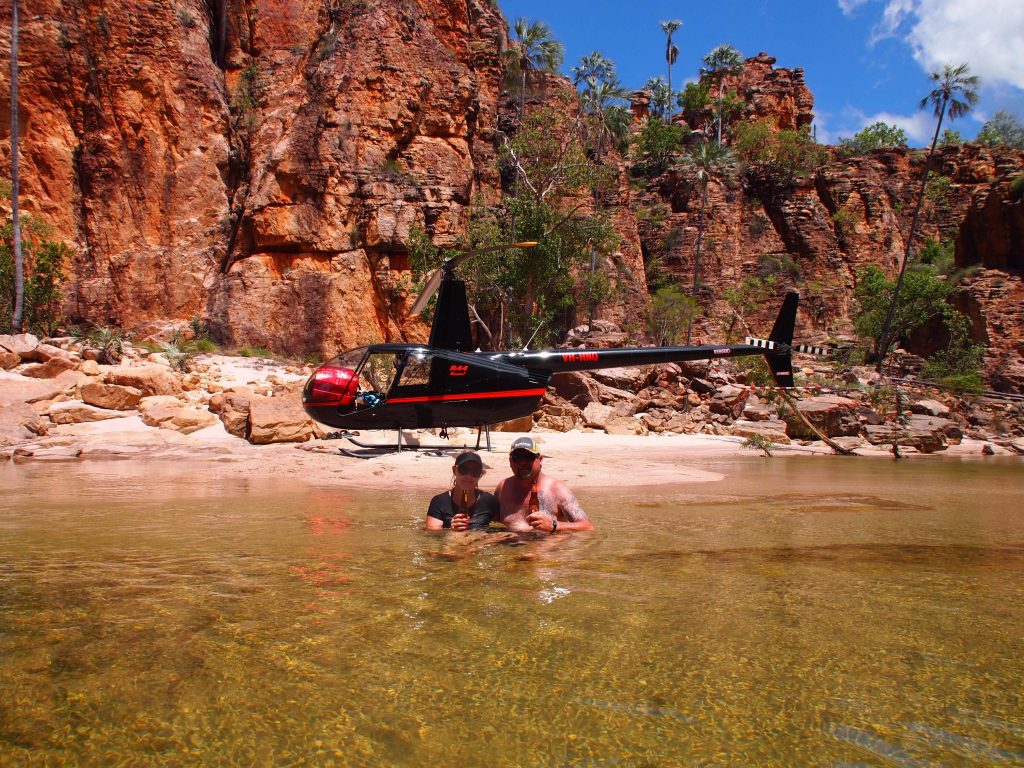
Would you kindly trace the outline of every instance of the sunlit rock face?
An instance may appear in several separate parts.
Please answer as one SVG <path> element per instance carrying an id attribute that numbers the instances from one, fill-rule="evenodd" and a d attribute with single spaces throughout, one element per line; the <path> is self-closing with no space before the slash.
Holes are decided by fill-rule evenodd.
<path id="1" fill-rule="evenodd" d="M 132 327 L 156 318 L 206 317 L 224 342 L 271 346 L 285 352 L 323 352 L 369 340 L 402 337 L 400 276 L 407 270 L 406 244 L 412 226 L 427 231 L 438 245 L 451 245 L 466 229 L 467 207 L 476 196 L 492 202 L 499 192 L 493 142 L 499 87 L 498 55 L 505 44 L 505 22 L 488 2 L 347 2 L 329 10 L 323 3 L 264 0 L 227 4 L 170 3 L 98 2 L 78 6 L 74 14 L 58 3 L 30 2 L 21 26 L 22 209 L 46 218 L 60 238 L 78 245 L 70 273 L 69 310 L 75 317 Z M 407 331 L 416 337 L 424 331 L 416 322 Z"/>
<path id="2" fill-rule="evenodd" d="M 497 126 L 515 128 L 513 100 L 502 96 L 500 54 L 507 45 L 506 22 L 487 0 L 350 1 L 336 4 L 276 0 L 135 2 L 30 0 L 20 10 L 22 210 L 45 220 L 74 251 L 66 288 L 68 316 L 137 331 L 202 317 L 220 341 L 298 355 L 324 353 L 377 340 L 426 339 L 423 323 L 408 318 L 409 232 L 421 228 L 441 247 L 465 237 L 472 205 L 496 203 L 502 194 L 496 147 Z M 820 173 L 779 183 L 737 176 L 708 186 L 701 255 L 702 316 L 696 327 L 697 341 L 717 341 L 729 312 L 721 296 L 748 275 L 772 272 L 803 291 L 800 331 L 805 338 L 847 332 L 858 268 L 876 263 L 893 273 L 902 258 L 923 165 L 923 152 L 893 149 L 846 160 L 833 155 Z M 976 338 L 990 343 L 989 375 L 1012 388 L 1023 380 L 1021 298 L 1022 204 L 1009 185 L 1024 166 L 1022 153 L 970 145 L 941 149 L 931 173 L 949 181 L 925 202 L 916 250 L 929 238 L 955 242 L 957 266 L 980 266 L 959 300 L 972 317 Z M 681 165 L 650 181 L 630 180 L 627 162 L 610 150 L 604 160 L 618 176 L 618 188 L 600 201 L 621 236 L 612 260 L 618 291 L 596 317 L 641 330 L 648 292 L 644 264 L 657 257 L 669 279 L 688 289 L 693 282 L 701 197 L 694 173 Z M 771 55 L 758 54 L 724 84 L 744 100 L 743 120 L 763 120 L 779 131 L 810 126 L 814 101 L 800 69 L 777 68 Z M 0 120 L 0 163 L 10 161 L 7 118 Z M 743 318 L 753 329 L 766 330 L 774 310 Z M 1 68 L 0 103 L 9 103 L 9 70 Z M 9 26 L 0 29 L 0 47 L 9 45 Z"/>

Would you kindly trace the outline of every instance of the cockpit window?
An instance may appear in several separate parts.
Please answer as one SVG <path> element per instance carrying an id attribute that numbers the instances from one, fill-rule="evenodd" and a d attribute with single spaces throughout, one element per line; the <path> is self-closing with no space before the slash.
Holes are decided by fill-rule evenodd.
<path id="1" fill-rule="evenodd" d="M 394 379 L 401 356 L 393 353 L 373 353 L 368 356 L 360 372 L 360 391 L 377 393 L 382 396 L 388 392 Z"/>
<path id="2" fill-rule="evenodd" d="M 428 385 L 433 356 L 425 352 L 413 351 L 406 354 L 404 367 L 401 373 L 399 384 L 404 386 Z"/>

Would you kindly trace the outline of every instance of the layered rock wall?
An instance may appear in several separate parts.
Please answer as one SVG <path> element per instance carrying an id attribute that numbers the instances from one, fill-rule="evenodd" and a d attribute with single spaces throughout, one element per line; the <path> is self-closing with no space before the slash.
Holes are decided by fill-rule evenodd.
<path id="1" fill-rule="evenodd" d="M 66 288 L 70 317 L 139 331 L 202 317 L 225 343 L 266 347 L 290 354 L 322 353 L 376 340 L 425 339 L 422 323 L 406 318 L 409 232 L 415 227 L 426 231 L 437 245 L 452 245 L 465 233 L 471 205 L 498 201 L 502 191 L 494 141 L 502 106 L 500 54 L 506 44 L 506 23 L 488 0 L 337 0 L 327 3 L 275 0 L 23 0 L 21 34 L 22 209 L 45 220 L 76 252 Z M 902 258 L 923 160 L 921 151 L 894 150 L 848 159 L 833 156 L 819 173 L 783 185 L 737 174 L 709 187 L 701 270 L 709 299 L 700 334 L 711 341 L 722 331 L 710 318 L 723 293 L 747 275 L 773 273 L 805 294 L 800 321 L 804 338 L 847 332 L 857 269 L 870 262 L 894 271 Z M 968 145 L 942 149 L 933 173 L 946 181 L 926 202 L 920 236 L 955 243 L 958 266 L 975 268 L 960 302 L 973 318 L 975 337 L 988 343 L 991 381 L 1019 389 L 1024 377 L 1020 307 L 1024 203 L 1012 196 L 1010 182 L 1024 167 L 1022 153 Z M 657 255 L 671 279 L 686 287 L 692 283 L 700 197 L 694 173 L 680 164 L 641 189 L 632 184 L 622 160 L 609 155 L 620 177 L 620 190 L 604 202 L 623 240 L 612 260 L 623 291 L 599 316 L 637 325 L 647 298 L 642 261 Z M 814 102 L 799 69 L 775 69 L 773 57 L 760 53 L 724 86 L 742 95 L 749 120 L 763 120 L 780 130 L 808 126 Z M 9 115 L 0 114 L 0 164 L 10 161 Z M 0 75 L 0 113 L 10 101 L 6 67 Z M 9 46 L 9 29 L 1 28 L 0 47 Z M 771 319 L 748 318 L 757 328 Z"/>

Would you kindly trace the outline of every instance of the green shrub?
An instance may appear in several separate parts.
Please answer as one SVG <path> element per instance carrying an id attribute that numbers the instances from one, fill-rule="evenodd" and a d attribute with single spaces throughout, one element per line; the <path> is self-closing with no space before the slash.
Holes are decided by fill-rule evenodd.
<path id="1" fill-rule="evenodd" d="M 271 356 L 270 352 L 265 348 L 253 347 L 242 347 L 235 352 L 237 356 L 248 358 L 270 358 Z"/>
<path id="2" fill-rule="evenodd" d="M 904 147 L 907 143 L 907 137 L 905 132 L 896 126 L 887 124 L 883 122 L 878 122 L 866 127 L 854 135 L 853 139 L 841 138 L 839 144 L 839 154 L 845 156 L 849 156 L 865 154 L 878 149 Z"/>
<path id="3" fill-rule="evenodd" d="M 775 444 L 771 439 L 763 435 L 756 434 L 750 436 L 740 445 L 744 449 L 761 451 L 765 457 L 772 457 L 772 450 Z"/>
<path id="4" fill-rule="evenodd" d="M 61 305 L 63 295 L 60 287 L 65 278 L 64 267 L 71 257 L 71 250 L 65 245 L 50 239 L 52 229 L 35 217 L 24 216 L 22 227 L 22 253 L 24 269 L 23 326 L 33 332 L 51 336 L 63 320 Z M 15 294 L 13 234 L 11 222 L 7 222 L 0 229 L 0 314 L 5 324 L 13 317 Z"/>

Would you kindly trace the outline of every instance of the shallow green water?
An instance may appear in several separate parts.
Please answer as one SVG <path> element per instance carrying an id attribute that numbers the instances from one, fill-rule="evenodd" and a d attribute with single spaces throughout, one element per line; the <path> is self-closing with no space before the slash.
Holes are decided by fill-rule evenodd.
<path id="1" fill-rule="evenodd" d="M 637 493 L 580 493 L 600 530 L 593 536 L 564 537 L 558 547 L 494 545 L 471 551 L 418 529 L 428 492 L 373 494 L 246 479 L 215 483 L 186 468 L 122 463 L 81 468 L 0 465 L 0 765 L 44 765 L 891 766 L 1024 765 L 1024 486 L 1021 463 L 754 457 L 701 465 L 728 474 L 727 482 Z"/>

